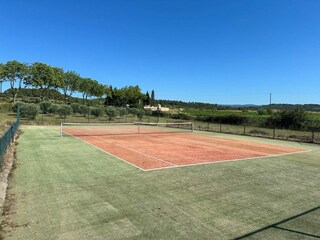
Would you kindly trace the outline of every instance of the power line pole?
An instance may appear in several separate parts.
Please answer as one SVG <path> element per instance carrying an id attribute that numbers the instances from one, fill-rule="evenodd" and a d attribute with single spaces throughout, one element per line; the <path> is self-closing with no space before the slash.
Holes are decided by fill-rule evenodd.
<path id="1" fill-rule="evenodd" d="M 269 105 L 273 104 L 272 103 L 272 93 L 270 93 L 270 100 Z"/>

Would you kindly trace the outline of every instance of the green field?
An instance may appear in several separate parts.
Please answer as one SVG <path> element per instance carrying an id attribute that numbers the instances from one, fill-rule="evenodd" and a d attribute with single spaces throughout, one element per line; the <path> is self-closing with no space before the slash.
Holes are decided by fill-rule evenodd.
<path id="1" fill-rule="evenodd" d="M 1 231 L 3 239 L 47 239 L 71 240 L 124 239 L 139 240 L 156 239 L 234 239 L 254 231 L 258 232 L 242 239 L 320 239 L 320 146 L 249 137 L 209 133 L 205 134 L 302 148 L 312 151 L 282 156 L 193 166 L 144 172 L 81 141 L 71 137 L 65 138 L 58 137 L 58 128 L 51 126 L 22 126 L 23 133 L 17 142 L 17 160 L 10 182 L 6 204 L 2 218 Z"/>

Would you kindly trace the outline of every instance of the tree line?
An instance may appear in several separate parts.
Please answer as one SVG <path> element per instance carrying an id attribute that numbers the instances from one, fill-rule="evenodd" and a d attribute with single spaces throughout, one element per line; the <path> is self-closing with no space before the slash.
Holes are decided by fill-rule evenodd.
<path id="1" fill-rule="evenodd" d="M 14 60 L 4 63 L 0 63 L 0 85 L 4 82 L 8 82 L 10 86 L 10 95 L 11 93 L 13 103 L 15 103 L 19 92 L 24 88 L 36 88 L 40 94 L 40 101 L 46 101 L 49 97 L 49 92 L 55 89 L 60 90 L 64 96 L 64 102 L 67 104 L 70 97 L 76 92 L 81 93 L 83 104 L 87 104 L 89 98 L 104 99 L 104 105 L 125 106 L 136 107 L 141 106 L 144 104 L 155 104 L 155 97 L 154 90 L 152 90 L 152 97 L 150 97 L 148 91 L 146 94 L 142 93 L 139 86 L 126 86 L 122 88 L 114 88 L 108 85 L 102 84 L 95 80 L 88 77 L 81 77 L 76 71 L 64 71 L 63 68 L 51 66 L 47 64 L 39 62 L 35 62 L 31 64 L 18 62 Z"/>

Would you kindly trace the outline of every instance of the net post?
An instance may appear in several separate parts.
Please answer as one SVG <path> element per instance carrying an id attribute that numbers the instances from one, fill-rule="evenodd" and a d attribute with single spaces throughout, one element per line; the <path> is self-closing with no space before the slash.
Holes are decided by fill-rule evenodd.
<path id="1" fill-rule="evenodd" d="M 63 124 L 61 122 L 60 124 L 60 137 L 62 137 L 62 133 L 63 129 L 62 128 Z"/>
<path id="2" fill-rule="evenodd" d="M 191 131 L 194 132 L 194 122 L 191 122 Z"/>

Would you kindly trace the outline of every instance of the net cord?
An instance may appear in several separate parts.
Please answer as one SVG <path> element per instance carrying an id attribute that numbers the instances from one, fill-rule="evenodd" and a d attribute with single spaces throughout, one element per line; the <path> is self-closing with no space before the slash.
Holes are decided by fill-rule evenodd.
<path id="1" fill-rule="evenodd" d="M 115 126 L 132 125 L 136 125 L 138 128 L 138 133 L 140 133 L 140 127 L 141 125 L 150 126 L 157 126 L 180 125 L 189 125 L 191 129 L 190 128 L 191 132 L 194 132 L 194 123 L 192 122 L 179 122 L 165 123 L 147 122 L 135 122 L 131 123 L 60 123 L 60 137 L 63 137 L 63 127 L 66 126 Z"/>

